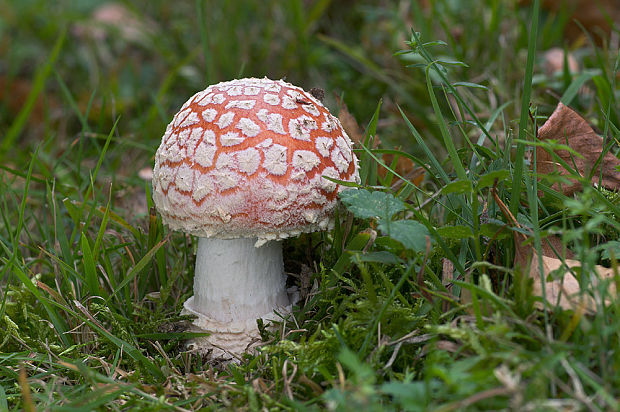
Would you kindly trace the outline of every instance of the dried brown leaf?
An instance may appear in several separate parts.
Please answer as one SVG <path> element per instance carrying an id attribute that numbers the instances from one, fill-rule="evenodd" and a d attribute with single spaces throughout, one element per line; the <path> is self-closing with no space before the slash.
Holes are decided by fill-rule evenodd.
<path id="1" fill-rule="evenodd" d="M 600 300 L 600 296 L 593 297 L 581 292 L 581 288 L 578 280 L 570 269 L 581 266 L 581 262 L 575 260 L 569 259 L 562 260 L 545 256 L 542 257 L 543 269 L 543 274 L 546 278 L 548 274 L 559 269 L 563 270 L 562 279 L 545 281 L 545 295 L 547 300 L 553 304 L 557 303 L 564 309 L 571 309 L 576 310 L 583 306 L 589 312 L 594 313 L 596 310 L 596 301 Z M 591 279 L 594 287 L 600 282 L 614 277 L 614 270 L 598 265 L 595 268 L 596 276 Z M 533 293 L 538 296 L 543 296 L 542 284 L 539 271 L 539 266 L 536 261 L 531 267 L 530 275 L 534 278 Z M 615 296 L 616 292 L 615 283 L 611 283 L 609 293 Z"/>
<path id="2" fill-rule="evenodd" d="M 548 236 L 542 240 L 541 246 L 541 250 L 544 256 L 559 258 L 561 257 L 570 259 L 574 257 L 574 253 L 564 245 L 559 237 L 555 236 Z"/>
<path id="3" fill-rule="evenodd" d="M 566 60 L 569 72 L 574 73 L 579 72 L 579 64 L 573 54 L 569 52 L 565 53 L 563 49 L 555 47 L 546 51 L 543 56 L 543 65 L 545 72 L 549 75 L 563 71 L 565 62 Z"/>
<path id="4" fill-rule="evenodd" d="M 346 104 L 336 95 L 335 95 L 339 108 L 339 113 L 338 117 L 345 131 L 354 143 L 358 145 L 362 144 L 364 137 L 363 129 L 359 125 L 357 121 L 354 116 L 350 112 Z M 378 141 L 375 139 L 375 148 L 378 144 Z"/>
<path id="5" fill-rule="evenodd" d="M 442 282 L 451 298 L 452 296 L 453 282 L 455 279 L 454 266 L 453 262 L 446 258 L 442 258 Z M 450 309 L 451 302 L 447 299 L 442 302 L 442 308 L 445 313 Z"/>
<path id="6" fill-rule="evenodd" d="M 440 340 L 435 343 L 437 344 L 436 345 L 437 349 L 444 351 L 455 353 L 459 352 L 461 350 L 461 346 L 454 342 L 446 340 Z"/>
<path id="7" fill-rule="evenodd" d="M 545 296 L 550 305 L 558 305 L 564 309 L 586 311 L 593 314 L 596 310 L 597 304 L 602 298 L 596 294 L 592 296 L 587 293 L 583 293 L 579 282 L 571 268 L 581 267 L 581 262 L 571 259 L 559 259 L 555 257 L 544 255 L 545 251 L 543 247 L 542 266 L 542 273 L 537 254 L 532 246 L 521 243 L 521 239 L 516 237 L 515 242 L 516 246 L 515 267 L 521 267 L 533 281 L 533 295 L 541 297 Z M 590 281 L 593 287 L 593 291 L 597 290 L 596 285 L 614 277 L 614 270 L 597 265 Z M 609 289 L 609 295 L 616 295 L 615 283 L 611 283 Z M 548 279 L 551 272 L 556 272 L 553 279 Z M 538 303 L 538 307 L 543 307 L 542 303 Z M 561 274 L 557 273 L 561 269 Z"/>
<path id="8" fill-rule="evenodd" d="M 140 169 L 138 172 L 138 176 L 142 179 L 148 181 L 152 180 L 153 175 L 153 171 L 151 167 L 147 167 Z"/>
<path id="9" fill-rule="evenodd" d="M 581 266 L 581 262 L 571 259 L 574 255 L 561 241 L 557 236 L 550 236 L 544 239 L 541 244 L 542 258 L 542 273 L 539 259 L 535 249 L 531 243 L 525 243 L 528 237 L 524 234 L 514 232 L 515 254 L 514 267 L 522 269 L 533 281 L 533 295 L 546 298 L 547 302 L 552 305 L 557 304 L 564 309 L 570 309 L 582 312 L 587 311 L 593 314 L 596 310 L 597 304 L 601 300 L 596 287 L 601 281 L 606 281 L 615 277 L 614 270 L 597 265 L 593 274 L 589 280 L 595 297 L 581 290 L 581 285 L 571 269 Z M 495 195 L 494 197 L 512 224 L 520 228 L 519 224 L 499 198 Z M 610 283 L 607 297 L 616 295 L 616 283 Z M 555 272 L 555 279 L 548 279 L 551 272 Z M 544 308 L 542 304 L 538 302 L 537 307 Z M 557 273 L 558 270 L 564 270 L 561 274 Z"/>
<path id="10" fill-rule="evenodd" d="M 349 111 L 345 103 L 336 95 L 335 97 L 340 108 L 339 115 L 339 119 L 345 131 L 356 145 L 362 145 L 364 138 L 364 132 L 355 118 Z M 397 173 L 418 186 L 421 184 L 425 176 L 424 169 L 420 167 L 416 167 L 416 164 L 407 157 L 399 156 L 394 169 Z M 392 164 L 395 155 L 384 153 L 382 156 L 382 162 L 388 166 Z M 383 179 L 387 175 L 388 170 L 380 166 L 378 172 Z M 379 147 L 381 141 L 376 135 L 373 144 L 373 149 Z M 395 189 L 402 184 L 402 180 L 398 179 L 393 184 L 398 186 Z"/>
<path id="11" fill-rule="evenodd" d="M 34 80 L 17 77 L 11 78 L 5 75 L 0 75 L 0 99 L 6 106 L 8 118 L 14 119 L 23 108 L 27 101 L 32 90 Z M 43 97 L 44 93 L 40 93 L 35 100 L 27 127 L 31 128 L 45 123 L 45 117 L 49 114 L 45 112 L 55 112 L 62 106 L 55 96 L 51 94 L 45 94 L 45 98 Z"/>
<path id="12" fill-rule="evenodd" d="M 583 29 L 590 33 L 595 34 L 594 39 L 600 42 L 602 38 L 606 38 L 610 33 L 612 28 L 610 22 L 620 23 L 620 7 L 618 7 L 618 0 L 542 0 L 542 7 L 552 13 L 568 13 L 570 18 L 567 21 L 564 31 L 567 39 L 574 41 L 583 41 L 585 36 Z M 532 0 L 522 0 L 519 2 L 523 5 L 531 4 Z"/>
<path id="13" fill-rule="evenodd" d="M 397 161 L 395 167 L 394 165 L 393 170 L 403 177 L 417 186 L 419 186 L 423 181 L 425 176 L 425 172 L 424 168 L 418 166 L 408 158 L 400 156 Z M 385 164 L 389 166 L 392 164 L 394 157 L 392 154 L 384 153 L 381 158 Z M 383 179 L 389 174 L 387 169 L 380 167 L 378 173 Z M 402 180 L 398 179 L 393 183 L 392 188 L 396 191 L 402 184 Z"/>
<path id="14" fill-rule="evenodd" d="M 570 153 L 566 150 L 559 150 L 555 153 L 569 165 L 575 168 L 583 176 L 588 176 L 603 152 L 603 139 L 597 135 L 585 119 L 564 104 L 559 103 L 554 112 L 539 130 L 537 135 L 541 141 L 552 139 L 569 146 L 584 157 L 580 157 Z M 620 159 L 607 151 L 592 177 L 592 183 L 598 183 L 602 168 L 602 185 L 611 190 L 620 190 L 620 173 L 615 168 L 620 165 Z M 564 167 L 554 160 L 553 156 L 543 148 L 537 147 L 536 162 L 537 172 L 541 174 L 549 174 L 556 171 L 563 175 L 571 174 Z M 571 184 L 560 187 L 559 183 L 554 184 L 553 188 L 567 195 L 570 195 L 581 189 L 581 184 L 573 179 Z"/>
<path id="15" fill-rule="evenodd" d="M 154 34 L 155 23 L 140 16 L 132 11 L 121 3 L 112 2 L 108 2 L 100 5 L 93 11 L 91 17 L 87 21 L 75 24 L 72 29 L 73 34 L 79 38 L 91 38 L 99 41 L 103 41 L 112 34 L 117 34 L 126 41 L 142 44 L 148 42 L 149 37 Z"/>

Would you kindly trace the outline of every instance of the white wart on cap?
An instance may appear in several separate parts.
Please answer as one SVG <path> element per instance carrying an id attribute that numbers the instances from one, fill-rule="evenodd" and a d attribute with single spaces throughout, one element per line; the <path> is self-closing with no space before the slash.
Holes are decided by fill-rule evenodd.
<path id="1" fill-rule="evenodd" d="M 331 222 L 330 216 L 336 206 L 337 194 L 342 187 L 322 177 L 359 182 L 357 160 L 351 149 L 351 142 L 339 122 L 312 94 L 281 80 L 248 78 L 215 84 L 189 98 L 168 126 L 156 155 L 153 179 L 155 204 L 168 227 L 201 237 L 278 239 L 327 228 Z"/>

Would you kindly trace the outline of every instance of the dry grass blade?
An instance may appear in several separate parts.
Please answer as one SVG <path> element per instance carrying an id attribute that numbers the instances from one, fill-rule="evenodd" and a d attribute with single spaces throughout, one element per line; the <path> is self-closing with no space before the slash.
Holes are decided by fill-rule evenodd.
<path id="1" fill-rule="evenodd" d="M 473 405 L 483 400 L 499 396 L 507 396 L 511 394 L 513 390 L 509 388 L 499 387 L 480 392 L 467 398 L 462 400 L 445 406 L 441 408 L 437 409 L 437 411 L 445 412 L 459 410 L 465 410 L 469 406 Z"/>
<path id="2" fill-rule="evenodd" d="M 284 363 L 282 369 L 282 373 L 285 391 L 290 400 L 294 399 L 293 392 L 291 388 L 291 384 L 297 372 L 297 365 L 287 359 Z M 291 364 L 293 369 L 290 375 L 288 373 L 288 366 L 289 362 Z"/>
<path id="3" fill-rule="evenodd" d="M 30 387 L 27 378 L 27 374 L 25 369 L 22 365 L 19 372 L 19 383 L 21 390 L 22 395 L 23 407 L 25 412 L 35 412 L 35 407 L 33 403 L 32 398 Z"/>

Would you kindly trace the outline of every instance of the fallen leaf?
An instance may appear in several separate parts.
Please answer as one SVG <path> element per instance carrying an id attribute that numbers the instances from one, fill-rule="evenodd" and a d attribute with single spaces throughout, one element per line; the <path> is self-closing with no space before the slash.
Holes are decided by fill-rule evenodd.
<path id="1" fill-rule="evenodd" d="M 582 262 L 571 259 L 560 259 L 542 255 L 542 273 L 537 254 L 531 245 L 524 246 L 516 239 L 517 246 L 516 248 L 515 265 L 524 268 L 533 280 L 533 295 L 541 297 L 545 296 L 547 301 L 551 305 L 557 305 L 566 310 L 577 310 L 592 313 L 596 312 L 597 304 L 602 298 L 598 293 L 598 283 L 614 278 L 614 270 L 597 264 L 594 269 L 594 273 L 587 273 L 586 276 L 590 276 L 590 290 L 595 294 L 586 293 L 582 291 L 579 280 L 575 276 L 577 272 L 570 269 L 580 267 Z M 616 284 L 611 281 L 608 291 L 607 300 L 616 294 Z M 544 307 L 543 302 L 536 302 L 539 309 Z M 554 272 L 554 279 L 549 279 L 549 275 Z"/>
<path id="2" fill-rule="evenodd" d="M 425 175 L 425 171 L 423 167 L 418 166 L 416 167 L 415 163 L 408 158 L 400 155 L 395 165 L 392 169 L 401 176 L 415 185 L 420 186 L 424 179 Z M 394 158 L 393 154 L 384 153 L 381 158 L 385 164 L 389 166 L 392 164 Z M 392 190 L 398 190 L 399 187 L 402 186 L 403 182 L 400 178 L 397 178 L 392 185 Z M 388 170 L 382 167 L 379 167 L 378 173 L 383 179 L 388 175 Z"/>
<path id="3" fill-rule="evenodd" d="M 454 266 L 453 262 L 448 259 L 444 257 L 442 260 L 442 274 L 441 279 L 444 286 L 451 299 L 452 297 L 453 286 L 453 282 L 455 279 Z M 451 304 L 450 300 L 445 299 L 442 303 L 442 311 L 447 312 L 451 309 Z"/>
<path id="4" fill-rule="evenodd" d="M 363 130 L 359 125 L 356 119 L 350 112 L 345 102 L 340 99 L 336 94 L 335 97 L 339 107 L 339 113 L 338 118 L 343 128 L 347 134 L 356 145 L 361 145 L 364 139 L 364 134 Z M 375 143 L 373 148 L 376 148 L 380 142 L 376 138 Z"/>
<path id="5" fill-rule="evenodd" d="M 335 97 L 340 108 L 338 117 L 341 123 L 343 128 L 347 134 L 356 145 L 361 145 L 364 139 L 364 132 L 355 118 L 349 111 L 345 103 L 336 95 Z M 424 169 L 418 166 L 410 159 L 406 157 L 399 156 L 393 170 L 417 186 L 423 182 L 425 176 Z M 392 164 L 395 155 L 385 153 L 381 155 L 383 163 L 389 166 Z M 380 166 L 377 173 L 383 178 L 387 177 L 388 170 Z M 397 179 L 393 182 L 392 189 L 397 190 L 403 183 L 401 179 Z M 377 135 L 373 142 L 373 149 L 378 148 L 381 142 Z"/>
<path id="6" fill-rule="evenodd" d="M 86 22 L 77 23 L 72 27 L 72 31 L 75 36 L 82 39 L 87 38 L 91 38 L 100 41 L 104 40 L 112 34 L 118 34 L 122 39 L 139 44 L 146 44 L 154 33 L 154 23 L 138 15 L 120 3 L 112 2 L 100 4 L 93 12 Z"/>
<path id="7" fill-rule="evenodd" d="M 555 47 L 546 51 L 543 55 L 543 65 L 545 72 L 549 75 L 563 71 L 565 62 L 566 61 L 568 68 L 568 72 L 575 73 L 579 71 L 579 64 L 573 54 L 569 52 L 565 53 L 563 49 Z"/>
<path id="8" fill-rule="evenodd" d="M 153 171 L 151 167 L 147 167 L 140 169 L 138 172 L 138 176 L 142 179 L 148 181 L 152 180 L 153 175 Z"/>
<path id="9" fill-rule="evenodd" d="M 545 256 L 557 258 L 565 258 L 572 259 L 575 254 L 564 245 L 559 237 L 555 236 L 548 236 L 541 240 L 541 250 L 543 255 Z"/>
<path id="10" fill-rule="evenodd" d="M 586 273 L 585 276 L 590 276 L 589 283 L 593 295 L 582 290 L 579 280 L 575 276 L 576 271 L 570 270 L 581 266 L 581 262 L 570 258 L 574 254 L 555 236 L 550 236 L 542 240 L 541 250 L 543 254 L 542 259 L 542 273 L 538 255 L 532 244 L 526 243 L 527 237 L 524 233 L 514 232 L 515 254 L 514 267 L 523 269 L 529 278 L 533 279 L 532 295 L 546 298 L 547 302 L 552 305 L 558 305 L 562 308 L 583 312 L 596 313 L 597 303 L 602 300 L 597 287 L 601 281 L 606 281 L 615 277 L 614 270 L 598 265 L 594 267 L 594 273 Z M 510 223 L 516 227 L 521 227 L 507 207 L 493 190 L 493 196 Z M 616 296 L 616 285 L 613 281 L 609 286 L 606 301 L 612 296 Z M 536 306 L 543 309 L 544 305 L 537 301 Z M 554 271 L 554 278 L 550 280 L 549 276 Z M 558 269 L 562 273 L 557 273 Z"/>
<path id="11" fill-rule="evenodd" d="M 462 346 L 454 342 L 446 340 L 440 340 L 435 343 L 436 348 L 443 351 L 449 352 L 456 353 L 462 350 Z"/>
<path id="12" fill-rule="evenodd" d="M 560 14 L 568 18 L 564 30 L 566 38 L 572 41 L 583 41 L 585 35 L 583 31 L 584 29 L 591 34 L 594 34 L 594 39 L 599 42 L 608 37 L 612 28 L 610 23 L 616 22 L 620 22 L 620 7 L 618 7 L 618 0 L 565 0 L 561 1 L 555 0 L 542 0 L 542 8 L 553 13 Z M 523 5 L 528 5 L 533 2 L 530 0 L 523 0 L 519 3 Z"/>
<path id="13" fill-rule="evenodd" d="M 581 156 L 570 153 L 566 150 L 558 150 L 554 153 L 577 170 L 581 176 L 588 176 L 603 152 L 603 139 L 597 135 L 584 118 L 560 102 L 554 112 L 538 131 L 538 137 L 540 141 L 554 140 L 561 144 L 567 145 Z M 593 184 L 598 184 L 602 169 L 602 186 L 612 190 L 620 190 L 620 173 L 617 169 L 620 164 L 620 160 L 611 153 L 607 151 L 591 179 Z M 551 154 L 545 149 L 538 147 L 536 151 L 536 166 L 538 174 L 549 174 L 555 172 L 568 176 L 572 174 L 555 160 Z M 571 195 L 581 189 L 581 183 L 571 178 L 572 184 L 562 185 L 561 190 L 558 182 L 551 186 L 556 190 L 561 191 L 566 195 Z"/>
<path id="14" fill-rule="evenodd" d="M 10 119 L 9 125 L 18 114 L 22 110 L 28 99 L 33 87 L 33 80 L 19 77 L 11 78 L 5 74 L 0 77 L 0 100 L 6 107 L 6 120 Z M 45 119 L 50 113 L 55 114 L 62 105 L 53 94 L 41 92 L 37 97 L 34 103 L 27 125 L 28 128 L 34 128 L 45 123 Z"/>

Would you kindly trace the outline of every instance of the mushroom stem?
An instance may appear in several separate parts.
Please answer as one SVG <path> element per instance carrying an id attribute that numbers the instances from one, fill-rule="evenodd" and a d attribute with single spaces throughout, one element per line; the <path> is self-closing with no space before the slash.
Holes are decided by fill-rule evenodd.
<path id="1" fill-rule="evenodd" d="M 259 247 L 255 247 L 256 239 L 230 239 L 200 238 L 196 258 L 196 267 L 194 283 L 194 295 L 184 304 L 186 311 L 199 317 L 193 322 L 197 327 L 212 333 L 207 341 L 222 350 L 241 354 L 253 338 L 259 337 L 255 319 L 277 319 L 273 311 L 279 308 L 284 309 L 291 306 L 286 289 L 286 278 L 283 267 L 281 242 L 275 241 L 268 242 Z M 199 349 L 207 350 L 205 343 L 201 343 Z"/>

